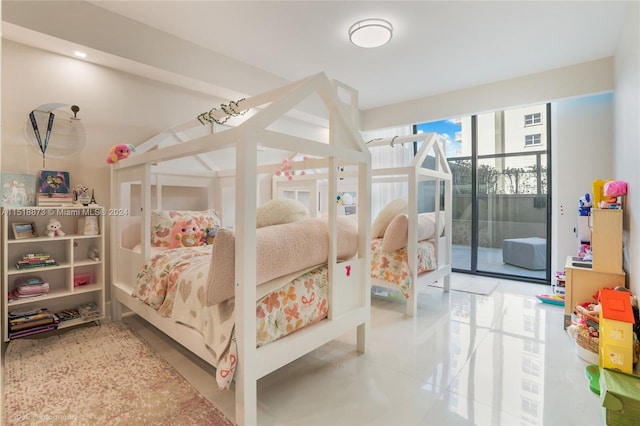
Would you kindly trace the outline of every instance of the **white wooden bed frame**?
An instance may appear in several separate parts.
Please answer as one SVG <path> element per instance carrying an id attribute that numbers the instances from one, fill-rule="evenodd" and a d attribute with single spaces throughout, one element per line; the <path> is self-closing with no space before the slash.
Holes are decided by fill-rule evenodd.
<path id="1" fill-rule="evenodd" d="M 379 183 L 397 182 L 407 185 L 409 205 L 407 211 L 415 213 L 409 215 L 409 235 L 416 235 L 418 211 L 419 183 L 427 181 L 435 182 L 434 199 L 439 200 L 444 190 L 444 234 L 435 241 L 438 269 L 419 274 L 416 269 L 417 249 L 417 239 L 410 239 L 407 248 L 413 283 L 406 306 L 407 316 L 414 316 L 417 308 L 417 292 L 425 286 L 442 280 L 444 292 L 449 292 L 450 288 L 452 233 L 452 177 L 446 156 L 440 143 L 441 137 L 434 132 L 368 141 L 367 146 L 374 149 L 381 146 L 406 144 L 416 142 L 423 142 L 408 166 L 372 169 L 372 189 Z M 309 195 L 309 210 L 319 216 L 325 213 L 318 200 L 325 192 L 319 183 L 328 176 L 321 174 L 308 174 L 290 181 L 280 175 L 272 178 L 273 193 L 283 197 L 285 193 L 303 192 Z M 354 171 L 348 169 L 340 173 L 340 178 L 344 179 L 339 187 L 339 192 L 357 190 L 353 184 Z M 377 278 L 371 278 L 371 284 L 393 290 L 398 290 L 397 285 Z M 435 155 L 435 167 L 431 168 L 422 166 L 428 155 Z M 358 212 L 363 208 L 358 199 Z M 440 204 L 436 203 L 436 209 L 440 212 Z M 436 214 L 436 218 L 440 218 L 440 214 Z"/>
<path id="2" fill-rule="evenodd" d="M 130 209 L 130 217 L 111 217 L 111 251 L 113 320 L 119 320 L 124 306 L 136 313 L 214 367 L 216 362 L 198 332 L 160 316 L 155 310 L 131 296 L 137 273 L 150 255 L 150 211 L 164 205 L 163 186 L 201 187 L 207 193 L 206 206 L 222 210 L 222 187 L 232 185 L 235 189 L 235 219 L 236 241 L 235 335 L 238 349 L 238 364 L 235 376 L 235 423 L 240 424 L 257 424 L 257 383 L 258 379 L 355 328 L 357 337 L 356 347 L 359 352 L 366 352 L 370 315 L 370 201 L 367 196 L 371 182 L 370 154 L 350 116 L 357 108 L 348 109 L 337 95 L 338 89 L 347 87 L 331 80 L 321 73 L 282 88 L 238 102 L 234 107 L 257 112 L 235 127 L 222 131 L 192 138 L 187 135 L 189 129 L 202 126 L 202 120 L 198 119 L 170 128 L 137 147 L 134 154 L 112 166 L 112 188 L 111 209 Z M 364 207 L 359 212 L 358 256 L 346 262 L 336 261 L 336 204 L 329 202 L 329 307 L 328 318 L 269 344 L 256 349 L 256 285 L 238 285 L 256 282 L 256 209 L 258 197 L 258 174 L 273 174 L 282 164 L 259 165 L 258 157 L 263 147 L 303 153 L 314 158 L 302 161 L 297 168 L 325 170 L 329 180 L 328 200 L 335 200 L 337 191 L 337 168 L 345 163 L 357 169 L 359 202 Z M 319 95 L 329 117 L 325 140 L 309 139 L 273 130 L 273 123 L 292 112 L 311 95 Z M 164 167 L 167 161 L 190 156 L 195 164 L 210 162 L 209 152 L 235 148 L 235 161 L 229 170 L 219 168 L 208 171 L 191 172 Z M 229 115 L 222 110 L 209 111 L 209 115 L 219 120 Z M 140 206 L 131 204 L 132 192 L 140 198 Z M 130 250 L 135 241 L 142 243 L 140 252 Z M 168 146 L 162 145 L 168 140 L 174 143 Z M 344 274 L 348 265 L 351 274 Z"/>
<path id="3" fill-rule="evenodd" d="M 417 238 L 408 238 L 408 259 L 412 277 L 412 284 L 406 307 L 407 316 L 414 316 L 417 309 L 417 295 L 420 288 L 442 279 L 444 292 L 449 292 L 450 288 L 452 237 L 452 175 L 442 146 L 439 142 L 440 136 L 434 133 L 424 133 L 415 135 L 400 136 L 392 138 L 375 139 L 366 143 L 371 148 L 389 145 L 404 144 L 422 141 L 422 145 L 408 166 L 372 169 L 372 190 L 377 183 L 392 182 L 400 182 L 408 185 L 408 235 L 417 235 L 418 201 L 419 193 L 418 188 L 419 182 L 430 181 L 435 182 L 435 200 L 439 200 L 444 195 L 444 235 L 435 240 L 435 251 L 437 255 L 437 269 L 419 274 L 416 267 L 417 251 Z M 371 284 L 382 287 L 397 290 L 396 285 L 377 278 L 372 278 Z M 424 162 L 429 154 L 435 155 L 435 168 L 430 168 L 423 167 Z M 440 202 L 435 202 L 436 220 L 440 219 Z M 444 194 L 441 187 L 444 182 Z"/>

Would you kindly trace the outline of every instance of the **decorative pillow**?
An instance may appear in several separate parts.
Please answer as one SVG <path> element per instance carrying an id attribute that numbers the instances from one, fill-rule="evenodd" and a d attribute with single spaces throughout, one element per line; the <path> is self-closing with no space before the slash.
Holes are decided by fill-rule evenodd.
<path id="1" fill-rule="evenodd" d="M 256 224 L 257 228 L 274 225 L 290 223 L 293 222 L 308 219 L 310 216 L 308 209 L 299 201 L 291 199 L 275 199 L 266 202 L 257 208 L 257 217 Z"/>
<path id="2" fill-rule="evenodd" d="M 393 219 L 399 214 L 404 213 L 406 214 L 408 210 L 408 198 L 402 198 L 396 199 L 388 203 L 380 212 L 372 224 L 371 230 L 373 239 L 383 237 L 388 226 Z"/>
<path id="3" fill-rule="evenodd" d="M 213 210 L 203 211 L 157 210 L 151 211 L 151 246 L 172 248 L 191 245 L 200 245 L 201 231 L 221 225 L 217 211 Z M 195 233 L 199 237 L 196 243 L 193 239 Z"/>
<path id="4" fill-rule="evenodd" d="M 384 235 L 381 248 L 385 251 L 394 251 L 406 247 L 408 242 L 408 214 L 398 214 L 390 223 Z M 436 234 L 435 221 L 435 212 L 419 214 L 417 220 L 417 241 L 435 238 Z M 440 219 L 438 225 L 438 231 L 437 235 L 441 236 L 444 231 L 444 212 L 440 212 Z"/>

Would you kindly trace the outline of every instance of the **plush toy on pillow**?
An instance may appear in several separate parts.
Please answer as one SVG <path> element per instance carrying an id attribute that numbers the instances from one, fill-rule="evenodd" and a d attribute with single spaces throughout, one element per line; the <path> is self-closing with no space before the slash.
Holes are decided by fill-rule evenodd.
<path id="1" fill-rule="evenodd" d="M 181 220 L 176 222 L 171 232 L 170 241 L 171 248 L 186 247 L 191 247 L 201 245 L 201 231 L 198 225 L 193 220 Z"/>
<path id="2" fill-rule="evenodd" d="M 216 235 L 219 228 L 218 226 L 215 226 L 211 228 L 207 228 L 203 234 L 202 240 L 201 241 L 201 245 L 209 245 L 213 244 Z"/>

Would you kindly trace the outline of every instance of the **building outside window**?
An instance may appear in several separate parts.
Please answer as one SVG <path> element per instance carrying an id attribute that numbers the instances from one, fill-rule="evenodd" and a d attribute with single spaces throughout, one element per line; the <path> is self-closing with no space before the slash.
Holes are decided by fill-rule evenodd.
<path id="1" fill-rule="evenodd" d="M 541 134 L 537 133 L 539 134 L 535 134 L 525 135 L 525 146 L 541 145 Z"/>
<path id="2" fill-rule="evenodd" d="M 524 125 L 527 126 L 538 125 L 542 123 L 542 117 L 541 113 L 534 113 L 532 114 L 525 114 L 524 117 Z"/>

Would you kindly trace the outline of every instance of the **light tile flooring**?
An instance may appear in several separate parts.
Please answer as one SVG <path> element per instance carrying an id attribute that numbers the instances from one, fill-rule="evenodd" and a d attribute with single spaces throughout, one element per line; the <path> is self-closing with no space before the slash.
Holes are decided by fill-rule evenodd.
<path id="1" fill-rule="evenodd" d="M 419 297 L 419 314 L 414 319 L 404 316 L 404 304 L 398 301 L 374 297 L 372 301 L 372 318 L 369 352 L 359 355 L 355 350 L 355 333 L 349 333 L 261 379 L 258 384 L 258 423 L 264 425 L 604 425 L 604 420 L 599 398 L 589 390 L 584 370 L 587 364 L 575 355 L 574 344 L 563 329 L 563 307 L 541 303 L 533 296 L 550 292 L 549 286 L 502 280 L 490 296 L 453 291 L 447 294 L 430 286 Z M 216 388 L 212 370 L 196 360 L 136 317 L 128 317 L 124 320 L 137 326 L 139 332 L 195 386 L 230 418 L 234 418 L 233 391 L 221 392 Z M 451 280 L 468 280 L 470 284 L 495 279 L 454 273 Z"/>

